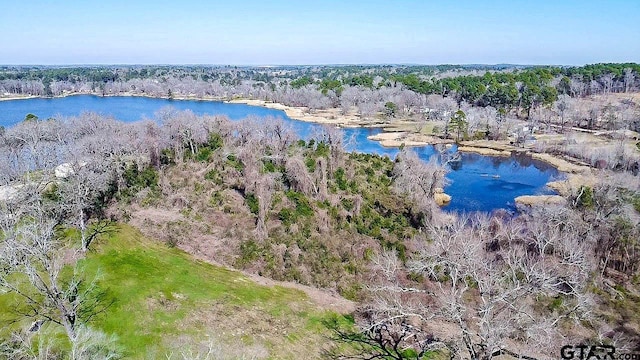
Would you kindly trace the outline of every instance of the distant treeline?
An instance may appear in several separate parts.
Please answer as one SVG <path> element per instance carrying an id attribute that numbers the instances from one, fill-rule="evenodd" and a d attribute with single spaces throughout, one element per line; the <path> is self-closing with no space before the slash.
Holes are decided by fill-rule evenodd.
<path id="1" fill-rule="evenodd" d="M 454 96 L 459 103 L 463 101 L 480 106 L 488 106 L 509 108 L 519 106 L 527 109 L 538 104 L 550 104 L 557 100 L 558 94 L 566 94 L 572 97 L 613 92 L 627 92 L 634 88 L 637 75 L 640 71 L 640 65 L 631 63 L 621 64 L 597 64 L 580 67 L 546 67 L 525 69 L 520 71 L 504 72 L 487 72 L 481 76 L 458 76 L 439 79 L 434 78 L 425 80 L 414 74 L 393 77 L 393 80 L 402 83 L 412 90 L 424 94 L 440 94 L 446 96 Z"/>
<path id="2" fill-rule="evenodd" d="M 245 97 L 276 101 L 295 106 L 304 106 L 315 109 L 366 104 L 364 114 L 383 110 L 380 105 L 395 99 L 377 99 L 392 89 L 406 90 L 414 95 L 441 95 L 455 100 L 459 108 L 463 102 L 482 107 L 490 106 L 497 109 L 525 111 L 528 117 L 532 109 L 553 104 L 562 94 L 574 97 L 621 92 L 637 91 L 640 87 L 640 65 L 633 63 L 597 64 L 576 67 L 495 65 L 491 66 L 475 65 L 460 66 L 456 65 L 423 66 L 397 65 L 248 67 L 226 66 L 116 66 L 94 67 L 0 67 L 0 94 L 18 94 L 42 96 L 57 96 L 66 93 L 95 93 L 104 95 L 128 93 L 170 97 L 177 96 L 206 96 L 222 98 Z M 359 91 L 361 101 L 340 101 L 347 88 L 350 94 Z M 368 99 L 377 98 L 375 105 Z"/>

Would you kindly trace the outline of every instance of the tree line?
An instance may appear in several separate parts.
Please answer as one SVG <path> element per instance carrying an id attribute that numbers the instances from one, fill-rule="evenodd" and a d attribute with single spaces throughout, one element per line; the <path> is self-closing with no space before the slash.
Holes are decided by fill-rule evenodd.
<path id="1" fill-rule="evenodd" d="M 186 220 L 187 227 L 160 224 L 168 246 L 206 246 L 208 237 L 192 236 L 200 225 L 206 235 L 218 221 L 233 266 L 275 277 L 334 289 L 359 301 L 360 307 L 354 315 L 355 327 L 331 324 L 336 341 L 351 345 L 327 349 L 327 355 L 336 358 L 420 358 L 431 350 L 479 360 L 504 355 L 550 358 L 561 345 L 574 340 L 613 343 L 619 349 L 631 349 L 638 334 L 624 324 L 638 320 L 633 315 L 605 316 L 599 307 L 627 309 L 634 298 L 629 289 L 640 265 L 640 182 L 630 173 L 601 172 L 601 182 L 572 188 L 565 204 L 524 210 L 520 216 L 446 214 L 435 205 L 433 197 L 445 183 L 446 170 L 435 162 L 425 162 L 407 148 L 395 160 L 371 155 L 345 153 L 343 135 L 335 128 L 325 128 L 310 139 L 300 140 L 282 122 L 257 119 L 233 122 L 223 117 L 205 116 L 165 109 L 152 121 L 127 124 L 92 114 L 69 119 L 24 122 L 5 130 L 0 139 L 0 182 L 4 185 L 0 202 L 0 288 L 24 300 L 18 315 L 40 322 L 58 324 L 76 351 L 87 351 L 86 333 L 103 342 L 110 337 L 90 328 L 92 315 L 104 309 L 91 279 L 70 258 L 81 257 L 109 225 L 108 207 L 120 222 L 135 217 L 132 206 L 171 209 L 194 215 Z M 18 340 L 3 343 L 2 351 L 23 351 Z M 63 229 L 74 229 L 76 241 L 69 242 Z"/>
<path id="2" fill-rule="evenodd" d="M 342 94 L 348 89 L 375 93 L 399 86 L 417 94 L 414 96 L 437 94 L 454 99 L 459 106 L 464 102 L 478 106 L 522 111 L 528 118 L 537 107 L 552 105 L 562 95 L 577 97 L 600 94 L 637 91 L 640 65 L 632 63 L 618 64 L 597 64 L 578 67 L 532 67 L 528 68 L 460 67 L 381 66 L 341 67 L 319 66 L 315 67 L 249 68 L 239 67 L 127 67 L 69 68 L 0 68 L 0 93 L 46 96 L 57 96 L 67 93 L 95 93 L 103 95 L 130 93 L 162 97 L 185 96 L 203 97 L 207 96 L 225 99 L 236 97 L 253 98 L 281 101 L 288 105 L 305 106 L 313 110 L 340 107 Z M 370 113 L 365 109 L 362 113 L 366 116 Z M 381 106 L 373 106 L 380 112 Z"/>

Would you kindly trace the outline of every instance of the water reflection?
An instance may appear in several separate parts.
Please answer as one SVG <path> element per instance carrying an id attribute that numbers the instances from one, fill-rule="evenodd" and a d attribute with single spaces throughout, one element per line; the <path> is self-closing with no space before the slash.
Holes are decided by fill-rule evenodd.
<path id="1" fill-rule="evenodd" d="M 469 153 L 462 153 L 459 161 L 449 161 L 448 166 L 451 170 L 447 176 L 450 183 L 444 190 L 452 196 L 452 201 L 445 209 L 453 211 L 490 211 L 502 208 L 513 208 L 513 199 L 519 195 L 542 194 L 552 193 L 544 186 L 548 182 L 562 176 L 556 169 L 542 162 L 525 155 L 516 155 L 509 157 L 492 157 Z M 161 107 L 171 106 L 179 110 L 189 110 L 198 115 L 225 115 L 235 121 L 251 115 L 261 117 L 280 117 L 293 127 L 301 138 L 309 138 L 318 130 L 319 125 L 289 119 L 283 111 L 254 106 L 208 101 L 159 99 L 139 97 L 102 97 L 82 95 L 63 98 L 45 99 L 33 99 L 10 101 L 0 101 L 0 125 L 9 126 L 22 120 L 27 113 L 32 113 L 41 118 L 64 116 L 75 116 L 85 111 L 90 111 L 112 116 L 123 121 L 135 121 L 145 118 L 152 118 Z M 345 128 L 347 150 L 384 155 L 394 158 L 398 152 L 398 148 L 385 148 L 378 142 L 368 140 L 367 136 L 378 134 L 382 129 L 372 128 Z M 427 162 L 434 154 L 440 161 L 445 162 L 457 153 L 456 146 L 439 145 L 418 147 L 414 148 L 418 155 Z"/>

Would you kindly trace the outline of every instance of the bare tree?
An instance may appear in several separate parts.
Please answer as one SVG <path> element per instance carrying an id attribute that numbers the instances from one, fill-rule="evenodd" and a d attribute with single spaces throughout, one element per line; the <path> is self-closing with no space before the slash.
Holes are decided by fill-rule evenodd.
<path id="1" fill-rule="evenodd" d="M 344 161 L 345 149 L 345 144 L 344 133 L 338 128 L 331 126 L 323 126 L 314 129 L 313 139 L 319 143 L 329 146 L 328 171 L 332 174 L 340 167 L 341 167 Z"/>
<path id="2" fill-rule="evenodd" d="M 358 322 L 363 330 L 357 330 L 341 325 L 336 319 L 325 320 L 325 326 L 333 332 L 331 338 L 336 345 L 324 351 L 324 357 L 331 359 L 391 359 L 404 360 L 413 359 L 417 360 L 424 359 L 428 352 L 438 350 L 446 349 L 446 345 L 427 332 L 412 324 L 408 317 L 394 316 L 381 319 L 375 311 L 361 310 L 358 314 Z"/>
<path id="3" fill-rule="evenodd" d="M 101 300 L 103 296 L 96 286 L 95 280 L 88 283 L 84 280 L 81 269 L 76 265 L 72 277 L 63 277 L 61 272 L 65 264 L 64 255 L 69 253 L 55 231 L 56 221 L 49 216 L 42 203 L 37 197 L 27 196 L 20 212 L 8 209 L 4 203 L 0 209 L 2 241 L 0 245 L 0 291 L 14 293 L 21 301 L 21 305 L 17 306 L 15 311 L 19 319 L 24 317 L 57 324 L 63 327 L 69 340 L 73 343 L 78 339 L 78 328 L 104 309 L 108 305 Z"/>
<path id="4" fill-rule="evenodd" d="M 563 131 L 566 123 L 567 113 L 571 112 L 572 108 L 572 104 L 571 99 L 568 95 L 560 95 L 557 100 L 555 104 L 555 108 L 558 113 L 560 117 L 561 131 Z"/>
<path id="5" fill-rule="evenodd" d="M 56 359 L 62 357 L 54 348 L 52 339 L 42 336 L 37 336 L 36 332 L 29 329 L 22 330 L 13 332 L 8 340 L 0 344 L 0 357 L 8 359 L 25 360 L 47 360 Z"/>
<path id="6" fill-rule="evenodd" d="M 624 89 L 625 93 L 630 92 L 633 88 L 635 80 L 635 75 L 632 68 L 625 68 L 624 71 Z"/>
<path id="7" fill-rule="evenodd" d="M 418 250 L 406 266 L 391 252 L 383 252 L 373 260 L 372 271 L 373 277 L 369 286 L 368 314 L 374 314 L 375 324 L 395 324 L 383 328 L 393 334 L 385 336 L 394 339 L 410 338 L 416 341 L 427 333 L 433 344 L 437 343 L 447 349 L 452 356 L 475 359 L 489 359 L 504 354 L 526 359 L 549 358 L 546 354 L 553 354 L 564 340 L 563 326 L 588 320 L 594 304 L 588 288 L 595 264 L 589 255 L 593 250 L 593 242 L 585 241 L 582 226 L 572 226 L 577 220 L 571 211 L 559 208 L 542 219 L 536 214 L 507 222 L 484 215 L 464 216 L 439 224 L 426 224 L 424 237 L 417 238 Z M 540 310 L 535 301 L 548 301 L 561 295 L 563 304 L 554 311 Z M 375 328 L 365 321 L 360 321 L 361 334 L 351 339 L 375 339 L 381 336 L 365 336 Z M 407 274 L 422 275 L 422 280 L 409 281 Z M 419 344 L 415 343 L 407 347 L 419 352 Z M 377 352 L 368 347 L 370 355 Z M 414 334 L 414 338 L 407 336 L 407 332 Z"/>
<path id="8" fill-rule="evenodd" d="M 298 154 L 298 155 L 291 156 L 286 159 L 285 166 L 286 177 L 294 190 L 309 195 L 314 195 L 318 193 L 318 189 L 314 180 L 309 173 L 306 165 L 302 156 Z"/>
<path id="9" fill-rule="evenodd" d="M 78 326 L 76 338 L 72 340 L 70 353 L 69 355 L 72 360 L 89 360 L 98 359 L 107 360 L 120 359 L 122 356 L 122 351 L 117 343 L 117 337 L 114 335 L 108 335 L 98 330 L 90 328 L 84 325 Z"/>
<path id="10" fill-rule="evenodd" d="M 59 181 L 57 187 L 60 198 L 60 209 L 69 214 L 68 218 L 71 219 L 71 223 L 78 227 L 80 231 L 81 241 L 81 250 L 84 252 L 88 251 L 93 239 L 108 229 L 108 222 L 99 222 L 93 226 L 89 226 L 90 216 L 100 210 L 104 205 L 100 203 L 106 192 L 113 177 L 108 165 L 98 159 L 94 159 L 93 161 L 76 163 L 71 166 L 72 170 L 66 178 Z"/>
<path id="11" fill-rule="evenodd" d="M 585 84 L 579 79 L 573 78 L 572 77 L 570 81 L 570 85 L 571 95 L 574 97 L 582 97 L 584 93 L 585 89 Z"/>
<path id="12" fill-rule="evenodd" d="M 265 174 L 260 179 L 256 189 L 256 196 L 258 200 L 258 210 L 256 228 L 256 232 L 259 238 L 263 239 L 268 236 L 268 229 L 266 225 L 267 216 L 271 207 L 273 194 L 275 190 L 275 185 L 276 183 L 273 175 Z"/>
<path id="13" fill-rule="evenodd" d="M 436 207 L 433 197 L 438 188 L 443 188 L 446 183 L 445 175 L 447 171 L 442 165 L 438 164 L 436 158 L 432 157 L 428 162 L 422 161 L 414 151 L 410 150 L 404 149 L 397 157 L 393 170 L 393 179 L 394 177 L 393 189 L 398 193 L 407 196 L 413 205 L 414 213 L 423 221 L 430 220 L 436 211 Z"/>
<path id="14" fill-rule="evenodd" d="M 611 74 L 604 74 L 600 79 L 603 85 L 603 94 L 607 94 L 611 92 L 613 88 L 613 75 Z"/>

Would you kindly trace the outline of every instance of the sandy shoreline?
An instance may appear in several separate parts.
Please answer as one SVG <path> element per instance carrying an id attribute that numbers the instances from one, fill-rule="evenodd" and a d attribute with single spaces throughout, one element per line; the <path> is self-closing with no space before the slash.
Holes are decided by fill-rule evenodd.
<path id="1" fill-rule="evenodd" d="M 333 109 L 318 110 L 313 113 L 308 112 L 308 109 L 304 107 L 294 107 L 267 101 L 255 99 L 231 99 L 223 102 L 234 104 L 244 104 L 252 106 L 260 106 L 272 109 L 284 111 L 287 116 L 292 119 L 307 122 L 311 122 L 321 124 L 333 125 L 339 127 L 383 127 L 388 124 L 375 119 L 363 119 L 354 114 L 341 114 L 339 109 L 331 108 Z"/>
<path id="2" fill-rule="evenodd" d="M 384 132 L 366 137 L 370 140 L 380 142 L 381 145 L 385 147 L 415 146 L 422 146 L 438 144 L 453 144 L 452 140 L 438 138 L 438 137 L 404 131 L 387 131 Z"/>
<path id="3" fill-rule="evenodd" d="M 4 97 L 0 97 L 0 101 L 22 100 L 39 98 L 42 98 L 38 96 L 34 96 L 28 95 L 24 96 L 12 95 L 13 96 Z"/>

